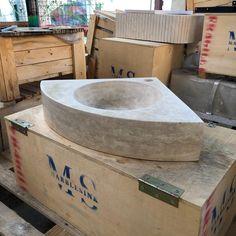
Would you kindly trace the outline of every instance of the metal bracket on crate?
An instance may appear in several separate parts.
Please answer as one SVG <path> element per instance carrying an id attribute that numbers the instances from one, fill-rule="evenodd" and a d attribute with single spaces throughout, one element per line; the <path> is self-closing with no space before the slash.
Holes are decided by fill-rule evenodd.
<path id="1" fill-rule="evenodd" d="M 139 180 L 139 190 L 151 196 L 167 203 L 173 206 L 178 208 L 179 202 L 179 200 L 181 196 L 184 192 L 185 191 L 175 186 L 165 182 L 157 178 L 153 177 L 149 175 L 143 175 Z"/>
<path id="2" fill-rule="evenodd" d="M 195 13 L 236 13 L 236 1 L 232 1 L 232 6 L 224 6 L 208 7 L 196 7 L 195 9 Z"/>
<path id="3" fill-rule="evenodd" d="M 32 127 L 33 125 L 33 124 L 27 121 L 19 119 L 15 119 L 10 121 L 12 127 L 14 128 L 21 133 L 27 136 L 28 135 L 27 131 L 28 133 L 28 128 Z"/>

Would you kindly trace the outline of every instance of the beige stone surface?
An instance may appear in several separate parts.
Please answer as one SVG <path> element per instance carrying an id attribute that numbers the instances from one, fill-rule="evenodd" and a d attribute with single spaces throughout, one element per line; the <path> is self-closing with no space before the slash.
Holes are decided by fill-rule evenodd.
<path id="1" fill-rule="evenodd" d="M 134 79 L 110 79 L 90 80 L 42 81 L 41 86 L 45 120 L 50 127 L 59 134 L 68 139 L 83 146 L 96 150 L 111 154 L 139 159 L 167 161 L 198 161 L 201 148 L 203 127 L 203 123 L 199 117 L 186 105 L 158 80 L 154 78 L 136 78 Z"/>

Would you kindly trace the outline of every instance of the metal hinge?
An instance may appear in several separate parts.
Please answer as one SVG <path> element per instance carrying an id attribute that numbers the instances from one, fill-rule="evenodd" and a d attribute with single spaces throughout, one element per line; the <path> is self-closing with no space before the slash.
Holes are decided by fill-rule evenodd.
<path id="1" fill-rule="evenodd" d="M 157 178 L 153 177 L 149 175 L 143 175 L 139 180 L 139 190 L 151 196 L 167 203 L 178 208 L 179 202 L 179 200 L 181 196 L 184 192 L 184 190 L 165 182 Z"/>
<path id="2" fill-rule="evenodd" d="M 10 120 L 12 127 L 14 128 L 21 133 L 27 136 L 28 134 L 27 135 L 28 128 L 29 128 L 33 126 L 33 124 L 27 121 L 19 119 L 13 119 L 15 120 Z"/>

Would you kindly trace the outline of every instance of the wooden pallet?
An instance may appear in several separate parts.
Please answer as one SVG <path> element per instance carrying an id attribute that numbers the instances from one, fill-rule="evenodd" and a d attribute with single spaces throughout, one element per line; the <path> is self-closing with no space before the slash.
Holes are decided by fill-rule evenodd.
<path id="1" fill-rule="evenodd" d="M 48 78 L 52 78 L 73 73 L 75 79 L 86 79 L 85 49 L 83 39 L 83 32 L 78 32 L 76 38 L 78 39 L 73 42 L 66 40 L 64 35 L 57 36 L 51 35 L 45 35 L 13 37 L 0 37 L 0 101 L 12 101 L 20 97 L 19 85 Z"/>
<path id="2" fill-rule="evenodd" d="M 94 15 L 91 15 L 88 31 L 87 41 L 86 46 L 89 57 L 88 60 L 88 78 L 97 78 L 98 59 L 99 47 L 99 43 L 100 39 L 113 37 L 115 33 L 115 13 L 112 12 L 96 11 Z"/>
<path id="3" fill-rule="evenodd" d="M 17 186 L 15 179 L 15 175 L 13 171 L 13 165 L 7 156 L 10 156 L 9 152 L 5 152 L 0 154 L 0 186 L 1 186 L 21 200 L 45 216 L 57 225 L 47 232 L 45 235 L 50 236 L 58 235 L 59 236 L 71 236 L 73 235 L 81 236 L 85 235 L 80 232 L 80 231 L 43 205 L 38 201 Z M 2 236 L 1 233 L 5 236 L 15 235 L 36 236 L 44 235 L 41 233 L 28 223 L 18 216 L 13 211 L 9 209 L 0 202 L 0 235 Z M 16 230 L 19 225 L 23 226 L 18 228 L 19 230 L 26 229 L 25 234 L 17 234 L 17 230 L 13 235 L 13 230 Z M 1 213 L 4 209 L 4 214 Z M 6 225 L 8 223 L 9 227 Z"/>

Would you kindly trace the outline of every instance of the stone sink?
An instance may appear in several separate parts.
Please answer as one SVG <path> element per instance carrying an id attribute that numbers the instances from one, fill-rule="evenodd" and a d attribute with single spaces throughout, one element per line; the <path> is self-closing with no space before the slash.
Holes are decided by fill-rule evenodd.
<path id="1" fill-rule="evenodd" d="M 65 80 L 41 81 L 42 100 L 45 119 L 48 125 L 56 132 L 62 136 L 80 145 L 102 152 L 132 158 L 148 160 L 169 161 L 195 161 L 199 159 L 203 133 L 203 122 L 196 114 L 156 78 L 134 78 L 130 79 L 111 79 L 77 80 Z"/>

